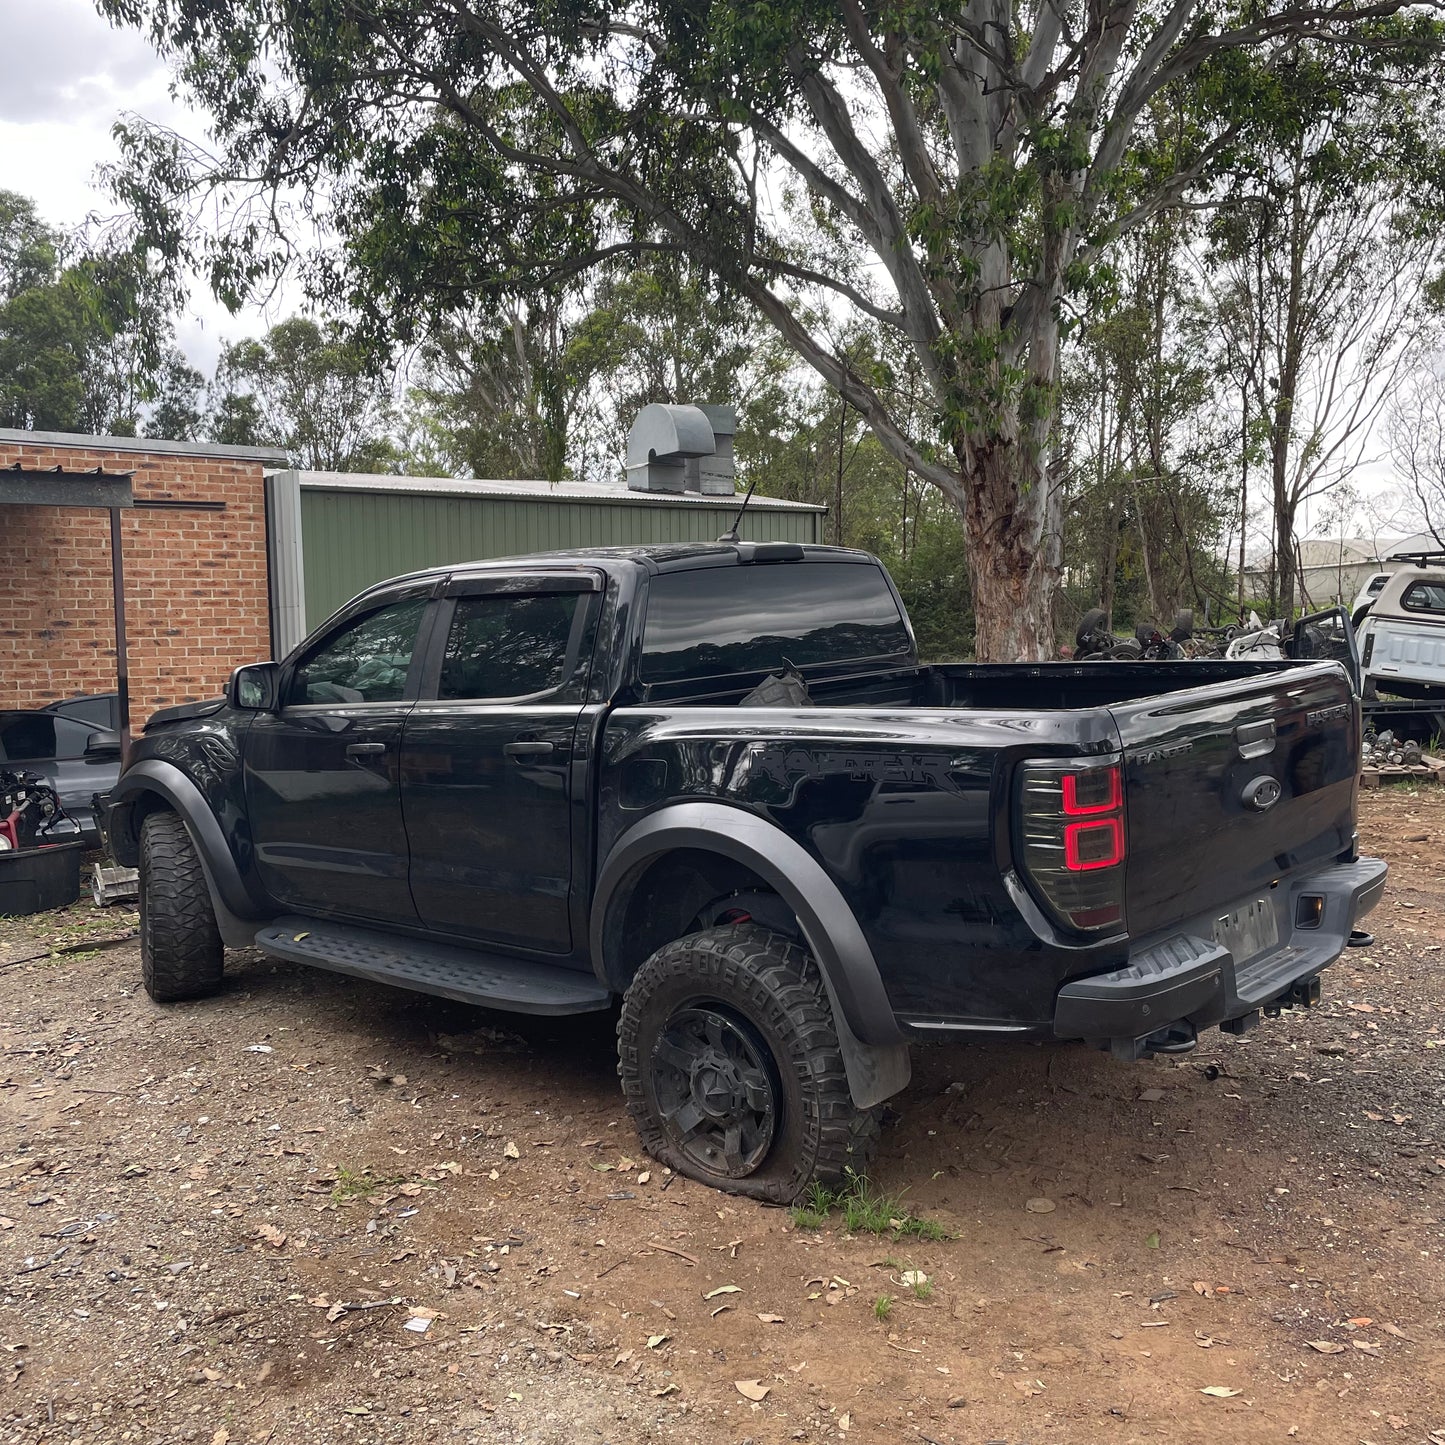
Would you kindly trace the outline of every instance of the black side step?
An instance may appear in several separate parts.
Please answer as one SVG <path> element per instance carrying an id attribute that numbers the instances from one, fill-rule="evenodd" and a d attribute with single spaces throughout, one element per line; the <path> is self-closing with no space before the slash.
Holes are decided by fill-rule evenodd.
<path id="1" fill-rule="evenodd" d="M 606 1009 L 612 1000 L 609 991 L 591 975 L 550 964 L 520 960 L 464 947 L 399 936 L 368 928 L 286 915 L 258 931 L 254 945 L 273 957 L 498 1010 L 543 1015 L 566 1015 Z"/>

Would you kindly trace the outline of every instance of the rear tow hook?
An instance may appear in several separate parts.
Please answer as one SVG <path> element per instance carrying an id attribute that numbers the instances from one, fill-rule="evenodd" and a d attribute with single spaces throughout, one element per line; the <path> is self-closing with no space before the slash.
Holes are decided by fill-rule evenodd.
<path id="1" fill-rule="evenodd" d="M 1196 1028 L 1188 1022 L 1180 1022 L 1146 1037 L 1137 1039 L 1115 1039 L 1111 1041 L 1111 1051 L 1120 1061 L 1133 1062 L 1153 1054 L 1184 1054 L 1194 1050 L 1198 1041 Z"/>

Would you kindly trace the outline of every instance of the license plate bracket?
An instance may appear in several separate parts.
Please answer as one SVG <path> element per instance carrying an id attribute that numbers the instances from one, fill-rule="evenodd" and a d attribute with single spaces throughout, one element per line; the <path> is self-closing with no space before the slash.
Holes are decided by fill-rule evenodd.
<path id="1" fill-rule="evenodd" d="M 1217 918 L 1213 928 L 1213 935 L 1216 942 L 1229 950 L 1238 965 L 1278 946 L 1278 917 L 1271 900 L 1259 897 L 1230 913 Z"/>

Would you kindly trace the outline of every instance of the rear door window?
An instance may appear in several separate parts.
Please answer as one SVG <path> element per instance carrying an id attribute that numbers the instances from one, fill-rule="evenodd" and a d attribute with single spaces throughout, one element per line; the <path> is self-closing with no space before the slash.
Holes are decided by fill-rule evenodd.
<path id="1" fill-rule="evenodd" d="M 571 673 L 574 654 L 573 639 L 579 612 L 588 594 L 575 592 L 519 596 L 492 594 L 458 598 L 448 636 L 438 688 L 438 698 L 445 700 L 480 700 L 530 697 L 557 689 Z"/>
<path id="2" fill-rule="evenodd" d="M 663 573 L 650 579 L 640 676 L 647 683 L 776 671 L 792 666 L 908 656 L 912 644 L 898 604 L 880 569 L 868 564 L 807 562 L 737 565 Z"/>

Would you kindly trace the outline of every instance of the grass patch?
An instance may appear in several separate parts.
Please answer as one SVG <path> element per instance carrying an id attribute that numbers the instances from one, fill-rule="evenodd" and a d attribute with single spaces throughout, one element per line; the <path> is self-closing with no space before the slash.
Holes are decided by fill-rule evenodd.
<path id="1" fill-rule="evenodd" d="M 342 1166 L 337 1168 L 331 1198 L 339 1202 L 366 1196 L 405 1182 L 405 1175 L 390 1176 L 376 1175 L 369 1170 L 357 1171 Z"/>
<path id="2" fill-rule="evenodd" d="M 895 1301 L 893 1296 L 884 1293 L 876 1299 L 873 1305 L 873 1314 L 875 1319 L 880 1322 L 886 1322 L 891 1315 Z"/>
<path id="3" fill-rule="evenodd" d="M 798 1228 L 821 1229 L 836 1213 L 848 1232 L 919 1238 L 930 1241 L 944 1241 L 950 1237 L 945 1229 L 935 1221 L 915 1216 L 903 1207 L 902 1195 L 887 1195 L 873 1189 L 866 1177 L 850 1173 L 845 1184 L 839 1188 L 829 1188 L 814 1182 L 791 1212 L 792 1222 Z"/>
<path id="4" fill-rule="evenodd" d="M 932 1299 L 934 1292 L 934 1287 L 931 1281 L 925 1278 L 914 1281 L 909 1287 L 915 1298 L 921 1302 L 926 1302 Z"/>

